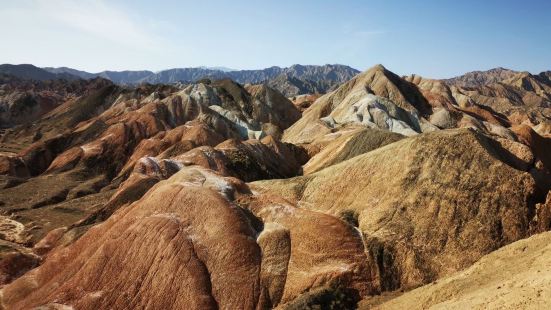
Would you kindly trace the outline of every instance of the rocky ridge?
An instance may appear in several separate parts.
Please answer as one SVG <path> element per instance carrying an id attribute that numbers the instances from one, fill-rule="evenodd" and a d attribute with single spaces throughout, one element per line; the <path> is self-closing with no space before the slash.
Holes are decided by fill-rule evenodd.
<path id="1" fill-rule="evenodd" d="M 61 91 L 51 85 L 26 82 L 34 92 L 44 89 L 59 92 L 52 106 L 2 133 L 0 161 L 0 224 L 0 276 L 3 308 L 16 309 L 37 307 L 114 308 L 138 307 L 193 308 L 265 308 L 298 309 L 310 307 L 352 308 L 357 304 L 399 307 L 419 298 L 421 308 L 437 305 L 463 306 L 467 296 L 481 296 L 470 283 L 480 281 L 471 270 L 490 264 L 507 266 L 500 257 L 524 242 L 528 245 L 526 275 L 539 269 L 546 276 L 545 261 L 529 258 L 542 248 L 539 234 L 551 228 L 549 203 L 551 146 L 548 112 L 549 92 L 546 73 L 540 75 L 499 73 L 498 78 L 465 78 L 478 84 L 470 86 L 416 76 L 400 77 L 378 64 L 322 96 L 294 96 L 293 102 L 266 84 L 245 86 L 228 79 L 207 79 L 184 85 L 142 85 L 138 87 L 121 87 L 104 80 L 84 82 Z M 533 293 L 500 300 L 499 307 L 543 305 Z M 25 89 L 9 76 L 2 85 L 5 97 Z M 474 289 L 448 285 L 458 277 Z M 470 306 L 490 305 L 486 299 L 472 299 Z M 437 299 L 425 299 L 437 289 Z M 450 293 L 465 298 L 450 300 Z M 410 290 L 394 300 L 387 300 Z"/>

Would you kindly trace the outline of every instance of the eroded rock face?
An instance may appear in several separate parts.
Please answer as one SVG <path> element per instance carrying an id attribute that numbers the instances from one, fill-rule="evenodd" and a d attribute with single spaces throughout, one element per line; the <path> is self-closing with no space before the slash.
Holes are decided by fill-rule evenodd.
<path id="1" fill-rule="evenodd" d="M 240 203 L 253 212 L 264 224 L 264 229 L 259 236 L 260 243 L 263 247 L 263 253 L 272 253 L 276 256 L 266 256 L 269 264 L 265 266 L 270 272 L 282 266 L 287 252 L 290 253 L 285 281 L 277 286 L 277 277 L 270 277 L 271 289 L 276 292 L 273 296 L 279 296 L 281 290 L 277 287 L 283 288 L 281 300 L 273 300 L 284 304 L 292 301 L 299 293 L 303 293 L 318 287 L 333 285 L 352 289 L 362 296 L 379 292 L 380 288 L 377 282 L 377 271 L 374 264 L 368 260 L 364 247 L 362 237 L 354 227 L 334 216 L 297 208 L 280 197 L 259 195 L 241 198 Z M 286 241 L 286 230 L 290 237 L 290 243 Z M 279 246 L 281 251 L 273 250 Z"/>
<path id="2" fill-rule="evenodd" d="M 112 215 L 106 222 L 91 229 L 73 244 L 50 253 L 45 263 L 3 288 L 2 303 L 11 310 L 40 306 L 64 305 L 82 309 L 107 307 L 115 309 L 151 305 L 167 308 L 190 307 L 200 309 L 218 308 L 228 309 L 273 306 L 291 300 L 303 292 L 335 282 L 354 289 L 363 296 L 379 289 L 372 280 L 361 237 L 351 226 L 332 216 L 306 210 L 300 210 L 291 205 L 265 198 L 244 198 L 250 208 L 263 221 L 260 226 L 252 224 L 257 219 L 233 203 L 233 197 L 239 193 L 250 195 L 245 185 L 235 178 L 222 177 L 204 168 L 189 167 L 157 185 L 140 200 Z"/>
<path id="3" fill-rule="evenodd" d="M 319 94 L 306 94 L 302 95 L 294 96 L 291 99 L 294 105 L 302 112 L 309 108 L 321 95 Z"/>
<path id="4" fill-rule="evenodd" d="M 163 158 L 168 152 L 164 152 L 158 157 L 145 156 L 135 162 L 132 171 L 106 205 L 86 218 L 78 226 L 87 225 L 103 221 L 121 206 L 132 202 L 140 198 L 155 184 L 160 181 L 168 178 L 188 166 L 196 165 L 215 171 L 224 176 L 231 176 L 247 181 L 252 181 L 261 179 L 288 178 L 299 174 L 302 169 L 301 165 L 305 162 L 307 156 L 304 150 L 291 144 L 283 143 L 269 136 L 261 140 L 250 140 L 243 142 L 235 140 L 228 140 L 214 147 L 206 146 L 197 147 L 175 157 Z"/>
<path id="5" fill-rule="evenodd" d="M 6 204 L 5 213 L 25 213 L 24 218 L 30 223 L 42 218 L 41 222 L 50 222 L 33 231 L 32 245 L 49 230 L 65 226 L 68 219 L 86 218 L 100 209 L 114 209 L 104 204 L 110 198 L 89 199 L 91 205 L 75 212 L 72 206 L 66 216 L 53 212 L 58 204 L 114 190 L 130 177 L 136 166 L 139 172 L 151 176 L 146 183 L 133 177 L 129 182 L 130 193 L 120 196 L 117 201 L 132 202 L 139 198 L 158 180 L 168 178 L 184 166 L 170 160 L 200 146 L 213 147 L 228 139 L 235 139 L 235 147 L 229 147 L 227 151 L 217 151 L 225 157 L 228 168 L 223 173 L 241 177 L 248 181 L 262 178 L 287 177 L 297 175 L 301 168 L 290 152 L 296 148 L 268 139 L 266 143 L 252 142 L 243 146 L 240 141 L 255 138 L 262 139 L 268 131 L 277 135 L 300 117 L 300 113 L 292 103 L 276 91 L 264 86 L 249 86 L 251 94 L 243 86 L 228 80 L 211 82 L 205 81 L 179 89 L 172 86 L 146 85 L 131 89 L 118 87 L 110 83 L 79 93 L 61 103 L 31 126 L 14 128 L 2 136 L 2 143 L 19 144 L 23 149 L 17 153 L 1 153 L 0 158 L 1 187 L 8 189 L 0 194 L 0 204 Z M 33 130 L 43 135 L 36 142 L 30 136 Z M 46 181 L 56 179 L 56 185 L 42 186 Z M 238 160 L 242 157 L 248 160 L 244 164 Z M 79 201 L 72 204 L 82 208 Z M 25 229 L 34 227 L 30 224 Z"/>
<path id="6" fill-rule="evenodd" d="M 309 143 L 341 125 L 353 123 L 362 124 L 368 127 L 384 129 L 406 135 L 413 135 L 422 131 L 420 113 L 429 113 L 430 107 L 419 91 L 410 83 L 401 79 L 381 66 L 377 66 L 356 77 L 336 90 L 319 98 L 314 104 L 303 113 L 303 117 L 286 131 L 283 137 L 284 141 L 295 143 Z"/>
<path id="7" fill-rule="evenodd" d="M 56 108 L 66 101 L 88 94 L 111 83 L 108 81 L 100 78 L 91 80 L 76 80 L 72 81 L 64 80 L 59 80 L 41 81 L 37 80 L 31 81 L 17 78 L 13 76 L 0 76 L 0 128 L 4 128 L 24 124 L 35 121 Z"/>
<path id="8" fill-rule="evenodd" d="M 243 142 L 236 140 L 227 140 L 213 147 L 206 146 L 198 147 L 177 156 L 166 158 L 142 157 L 135 166 L 134 172 L 166 178 L 186 166 L 199 165 L 219 172 L 224 175 L 233 176 L 245 181 L 250 181 L 262 179 L 286 178 L 298 175 L 301 171 L 301 166 L 306 156 L 302 154 L 303 150 L 291 144 L 283 143 L 269 136 L 261 140 L 248 140 Z"/>
<path id="9" fill-rule="evenodd" d="M 395 142 L 405 137 L 403 135 L 377 129 L 373 129 L 353 127 L 347 130 L 343 130 L 339 132 L 327 135 L 311 144 L 320 144 L 320 152 L 312 156 L 308 162 L 303 167 L 304 174 L 310 174 L 362 154 L 367 153 L 378 148 Z"/>
<path id="10" fill-rule="evenodd" d="M 348 209 L 357 213 L 359 228 L 365 236 L 369 253 L 379 265 L 381 289 L 386 290 L 416 287 L 468 266 L 484 255 L 504 245 L 528 236 L 538 191 L 531 175 L 516 168 L 499 143 L 472 130 L 460 130 L 436 132 L 402 140 L 310 175 L 283 181 L 264 181 L 251 183 L 253 190 L 278 194 L 298 203 L 303 208 L 336 215 Z"/>
<path id="11" fill-rule="evenodd" d="M 57 253 L 51 254 L 47 262 L 4 289 L 3 303 L 13 309 L 30 307 L 55 303 L 86 309 L 101 307 L 120 308 L 137 307 L 152 304 L 165 308 L 175 308 L 189 306 L 193 308 L 254 308 L 260 292 L 257 276 L 260 264 L 260 252 L 255 241 L 255 233 L 240 210 L 230 205 L 226 197 L 233 189 L 230 182 L 238 182 L 206 176 L 196 169 L 185 176 L 174 176 L 173 182 L 159 184 L 154 191 L 130 208 L 123 209 L 103 224 L 92 229 L 73 245 Z M 33 278 L 39 282 L 37 286 L 28 281 Z M 45 285 L 56 281 L 58 285 Z M 224 237 L 225 243 L 217 242 Z"/>
<path id="12" fill-rule="evenodd" d="M 544 309 L 550 307 L 551 293 L 551 271 L 549 262 L 551 251 L 551 233 L 547 232 L 527 239 L 516 242 L 485 256 L 469 268 L 445 278 L 407 293 L 389 301 L 373 307 L 366 301 L 361 309 L 495 309 Z"/>
<path id="13" fill-rule="evenodd" d="M 264 85 L 254 85 L 246 87 L 246 89 L 251 95 L 254 103 L 253 116 L 260 122 L 273 124 L 282 130 L 283 130 L 289 127 L 301 117 L 300 113 L 293 103 L 286 98 L 280 93 L 271 88 Z"/>
<path id="14" fill-rule="evenodd" d="M 21 178 L 26 178 L 30 176 L 29 171 L 24 161 L 19 157 L 12 155 L 0 155 L 0 175 L 4 175 Z"/>
<path id="15" fill-rule="evenodd" d="M 551 228 L 549 200 L 551 158 L 545 76 L 517 75 L 471 87 L 414 76 L 401 78 L 378 65 L 327 94 L 288 99 L 266 85 L 240 85 L 230 80 L 211 81 L 207 79 L 187 85 L 145 85 L 127 89 L 107 83 L 65 99 L 37 120 L 34 125 L 16 127 L 2 133 L 0 140 L 0 207 L 3 215 L 0 227 L 0 278 L 3 303 L 9 309 L 25 309 L 36 306 L 85 308 L 264 308 L 353 307 L 359 299 L 386 291 L 410 289 L 437 280 L 468 267 L 488 253 L 510 243 Z"/>
<path id="16" fill-rule="evenodd" d="M 537 204 L 535 208 L 535 215 L 532 221 L 532 232 L 537 233 L 542 233 L 551 230 L 551 193 L 548 193 L 545 202 Z"/>
<path id="17" fill-rule="evenodd" d="M 39 266 L 42 261 L 42 258 L 30 249 L 18 243 L 17 240 L 12 241 L 0 240 L 0 245 L 2 248 L 2 252 L 0 252 L 0 285 L 5 285 L 10 283 L 30 270 Z M 4 236 L 6 232 L 6 224 L 4 220 L 1 229 Z"/>

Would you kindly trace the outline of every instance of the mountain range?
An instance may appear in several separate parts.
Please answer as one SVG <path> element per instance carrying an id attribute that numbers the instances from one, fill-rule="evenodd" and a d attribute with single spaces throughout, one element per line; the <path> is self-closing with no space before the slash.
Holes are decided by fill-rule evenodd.
<path id="1" fill-rule="evenodd" d="M 252 84 L 267 83 L 289 97 L 310 93 L 324 93 L 355 76 L 359 71 L 350 67 L 342 65 L 307 66 L 295 65 L 288 68 L 272 67 L 259 70 L 233 70 L 222 67 L 209 68 L 205 67 L 189 68 L 178 68 L 165 70 L 157 72 L 147 71 L 103 71 L 96 74 L 65 67 L 52 68 L 52 67 L 39 68 L 32 65 L 15 65 L 5 64 L 0 66 L 0 74 L 7 74 L 21 78 L 41 81 L 55 79 L 63 79 L 72 80 L 80 78 L 89 79 L 101 77 L 123 85 L 133 85 L 145 83 L 157 84 L 189 83 L 204 79 L 219 79 L 228 78 L 243 84 Z"/>
<path id="2" fill-rule="evenodd" d="M 239 74 L 255 82 L 243 83 L 224 76 L 180 83 L 120 84 L 101 76 L 66 79 L 68 72 L 10 68 L 0 78 L 0 304 L 7 309 L 117 309 L 140 308 L 173 309 L 487 309 L 547 309 L 551 304 L 551 71 L 534 74 L 500 68 L 469 73 L 443 81 L 415 75 L 399 76 L 380 64 L 314 94 L 288 97 L 273 85 L 294 93 L 320 86 L 309 82 L 319 75 L 322 81 L 345 79 L 330 66 L 313 67 L 269 68 L 266 72 L 246 71 Z M 199 71 L 183 69 L 155 77 L 163 79 Z M 47 72 L 42 80 L 30 78 L 29 72 Z"/>
<path id="3" fill-rule="evenodd" d="M 258 70 L 233 70 L 226 68 L 209 68 L 205 67 L 189 68 L 175 68 L 157 72 L 147 71 L 105 71 L 97 73 L 91 73 L 64 67 L 56 68 L 41 68 L 45 71 L 59 75 L 71 75 L 85 79 L 100 77 L 108 79 L 118 84 L 136 84 L 145 83 L 156 84 L 185 83 L 194 82 L 204 78 L 213 79 L 229 78 L 242 84 L 253 84 L 266 83 L 279 90 L 287 96 L 294 96 L 307 93 L 325 93 L 333 87 L 348 80 L 360 71 L 344 65 L 325 65 L 321 66 L 305 65 L 294 65 L 288 68 L 274 67 Z M 40 79 L 43 75 L 36 74 Z"/>

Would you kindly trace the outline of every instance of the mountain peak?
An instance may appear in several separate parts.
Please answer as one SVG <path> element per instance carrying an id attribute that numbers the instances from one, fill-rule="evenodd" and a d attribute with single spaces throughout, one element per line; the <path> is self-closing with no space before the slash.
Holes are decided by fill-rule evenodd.
<path id="1" fill-rule="evenodd" d="M 387 71 L 387 69 L 381 64 L 377 64 L 375 65 L 368 70 L 369 71 L 373 70 L 374 71 Z"/>
<path id="2" fill-rule="evenodd" d="M 491 69 L 484 71 L 477 71 L 469 72 L 463 75 L 448 79 L 444 80 L 448 85 L 462 87 L 478 87 L 495 83 L 503 81 L 512 78 L 520 72 L 501 67 L 496 68 Z"/>

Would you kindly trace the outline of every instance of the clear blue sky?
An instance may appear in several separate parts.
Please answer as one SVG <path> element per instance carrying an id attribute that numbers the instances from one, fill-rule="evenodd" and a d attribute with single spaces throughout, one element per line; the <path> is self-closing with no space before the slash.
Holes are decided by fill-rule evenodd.
<path id="1" fill-rule="evenodd" d="M 3 31 L 3 42 L 0 54 L 0 63 L 31 63 L 41 66 L 67 66 L 89 71 L 136 69 L 160 70 L 173 67 L 222 66 L 239 69 L 255 69 L 276 65 L 341 63 L 363 70 L 379 62 L 398 74 L 416 73 L 424 76 L 438 78 L 454 76 L 469 71 L 500 66 L 534 72 L 551 70 L 551 0 L 462 0 L 401 0 L 366 0 L 250 1 L 232 0 L 188 1 L 26 0 L 14 1 L 0 0 L 0 26 Z"/>

